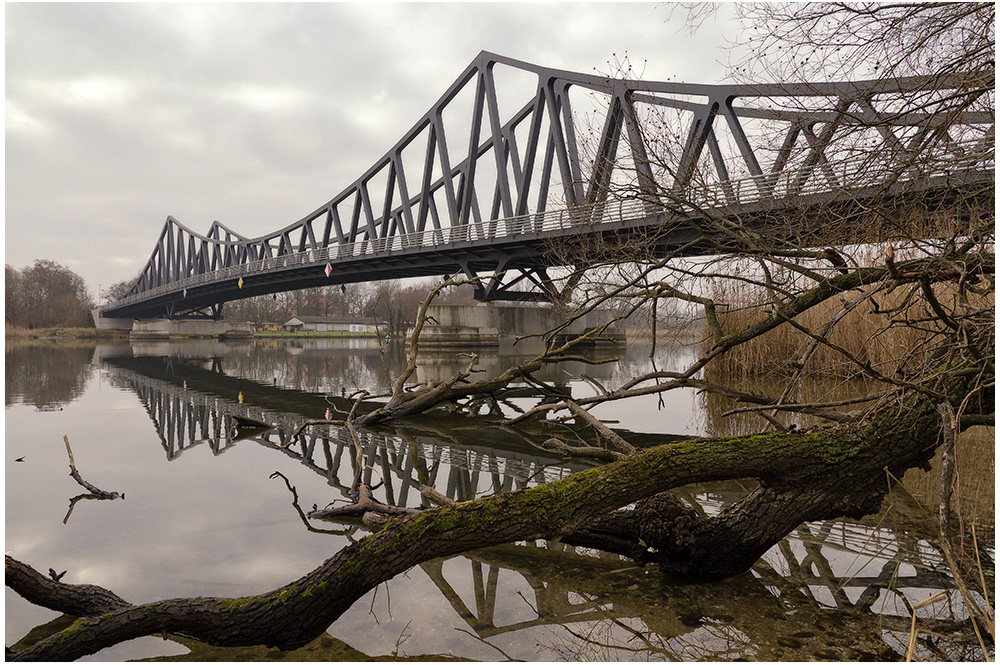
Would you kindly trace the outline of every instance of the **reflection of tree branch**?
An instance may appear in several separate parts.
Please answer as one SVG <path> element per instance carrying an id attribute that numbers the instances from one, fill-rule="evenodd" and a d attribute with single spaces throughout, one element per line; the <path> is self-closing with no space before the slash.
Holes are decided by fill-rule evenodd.
<path id="1" fill-rule="evenodd" d="M 472 632 L 460 627 L 456 627 L 455 630 L 468 635 L 482 643 L 496 650 L 505 657 L 507 661 L 512 662 L 519 660 L 512 657 L 499 647 L 489 642 L 484 638 Z"/>
<path id="2" fill-rule="evenodd" d="M 596 613 L 603 616 L 608 621 L 631 635 L 633 639 L 639 640 L 646 648 L 627 647 L 623 644 L 601 643 L 588 637 L 578 634 L 565 624 L 560 625 L 570 634 L 587 643 L 609 649 L 623 650 L 634 653 L 639 653 L 644 651 L 648 654 L 656 653 L 665 656 L 674 661 L 679 661 L 683 660 L 680 654 L 666 650 L 653 644 L 642 631 L 632 628 L 591 598 L 586 598 L 587 604 L 591 605 Z"/>
<path id="3" fill-rule="evenodd" d="M 81 500 L 85 499 L 92 500 L 105 500 L 107 498 L 88 493 L 79 495 L 70 499 L 69 508 L 67 513 L 63 520 L 63 524 L 67 524 L 76 504 Z"/>

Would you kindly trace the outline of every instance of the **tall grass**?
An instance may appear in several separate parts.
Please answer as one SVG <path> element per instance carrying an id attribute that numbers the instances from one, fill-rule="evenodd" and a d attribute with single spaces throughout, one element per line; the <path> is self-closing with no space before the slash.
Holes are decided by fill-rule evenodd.
<path id="1" fill-rule="evenodd" d="M 878 294 L 843 313 L 847 302 L 857 294 L 845 294 L 845 298 L 828 300 L 793 318 L 798 325 L 815 333 L 820 332 L 828 322 L 842 316 L 823 337 L 828 343 L 819 345 L 806 360 L 802 376 L 819 374 L 843 377 L 861 375 L 861 365 L 867 363 L 884 375 L 904 374 L 922 364 L 944 339 L 941 335 L 948 330 L 934 316 L 914 285 Z M 758 337 L 730 350 L 709 365 L 708 370 L 722 377 L 761 376 L 791 376 L 813 338 L 788 323 L 784 323 Z M 743 285 L 715 290 L 714 301 L 725 304 L 717 309 L 724 334 L 737 332 L 770 315 L 771 303 L 763 289 Z M 945 283 L 933 286 L 934 294 L 946 310 L 957 308 L 959 296 L 956 285 Z M 993 307 L 992 292 L 987 298 L 965 293 L 966 301 L 974 297 L 973 307 Z M 707 350 L 715 341 L 707 334 L 702 346 Z"/>
<path id="2" fill-rule="evenodd" d="M 820 344 L 808 359 L 790 398 L 804 403 L 853 398 L 872 390 L 870 382 L 854 380 L 864 374 L 858 364 L 846 358 L 844 352 L 888 376 L 903 376 L 921 369 L 936 349 L 950 341 L 944 336 L 951 331 L 935 317 L 917 285 L 880 293 L 847 312 L 824 337 L 836 348 Z M 785 389 L 783 378 L 791 376 L 812 338 L 786 323 L 715 358 L 706 369 L 710 379 L 741 389 L 775 395 Z M 995 429 L 978 426 L 960 435 L 953 508 L 961 523 L 975 524 L 992 538 L 994 533 L 995 497 L 994 471 Z M 764 290 L 731 281 L 729 290 L 717 289 L 713 299 L 728 306 L 719 308 L 719 320 L 725 334 L 736 332 L 771 314 Z M 706 403 L 709 429 L 716 434 L 745 434 L 758 431 L 763 421 L 751 413 L 726 414 L 741 405 L 719 396 L 708 396 Z M 967 311 L 971 308 L 994 309 L 993 291 L 981 296 L 968 291 L 961 295 L 953 282 L 934 285 L 933 293 L 946 311 Z M 809 330 L 818 331 L 840 314 L 853 295 L 846 293 L 844 299 L 830 299 L 795 318 L 796 323 Z M 915 469 L 906 475 L 906 487 L 936 507 L 940 491 L 937 461 L 929 474 Z M 787 425 L 811 426 L 816 420 L 799 414 L 780 414 L 779 419 Z M 711 335 L 706 334 L 703 348 L 712 346 Z M 992 324 L 991 317 L 983 317 L 985 323 Z"/>
<path id="3" fill-rule="evenodd" d="M 756 392 L 779 393 L 786 388 L 788 377 L 796 377 L 789 397 L 804 403 L 851 398 L 874 389 L 869 380 L 855 381 L 867 375 L 866 365 L 886 376 L 903 378 L 925 375 L 936 351 L 957 345 L 954 334 L 934 311 L 919 285 L 901 285 L 850 306 L 859 291 L 820 304 L 794 318 L 799 327 L 822 335 L 827 344 L 820 344 L 799 367 L 814 339 L 788 322 L 729 351 L 705 367 L 709 380 Z M 990 543 L 995 543 L 995 427 L 974 427 L 962 433 L 956 441 L 956 464 L 951 499 L 957 530 L 944 552 L 954 552 L 953 575 L 961 576 L 962 588 L 980 589 L 990 605 L 989 589 L 995 581 Z M 950 316 L 975 313 L 962 333 L 990 353 L 994 345 L 993 290 L 981 296 L 969 291 L 960 293 L 956 284 L 946 282 L 931 287 L 935 298 Z M 773 307 L 763 288 L 730 281 L 727 289 L 717 289 L 713 295 L 723 333 L 729 335 L 772 315 Z M 941 499 L 940 450 L 929 471 L 910 469 L 901 481 L 907 492 L 922 504 L 926 532 L 937 531 L 937 507 Z M 707 396 L 707 423 L 713 433 L 743 434 L 758 431 L 763 423 L 756 414 L 728 412 L 742 406 L 727 398 Z M 784 424 L 813 425 L 810 417 L 782 413 L 779 418 Z M 702 349 L 707 350 L 715 343 L 708 333 Z M 971 611 L 977 601 L 966 599 Z M 985 622 L 992 632 L 992 619 Z"/>

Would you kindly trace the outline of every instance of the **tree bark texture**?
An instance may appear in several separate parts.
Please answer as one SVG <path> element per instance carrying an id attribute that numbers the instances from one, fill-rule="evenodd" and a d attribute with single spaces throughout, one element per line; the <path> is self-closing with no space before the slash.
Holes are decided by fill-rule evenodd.
<path id="1" fill-rule="evenodd" d="M 846 516 L 859 517 L 876 510 L 889 487 L 888 474 L 900 478 L 907 468 L 927 462 L 938 443 L 941 433 L 935 405 L 925 397 L 914 395 L 883 408 L 863 427 L 846 427 L 678 442 L 630 454 L 614 463 L 577 473 L 554 483 L 394 518 L 383 530 L 345 548 L 304 577 L 271 592 L 243 598 L 180 598 L 139 605 L 117 606 L 116 596 L 103 590 L 81 594 L 80 588 L 54 582 L 43 586 L 26 565 L 6 556 L 7 585 L 32 602 L 67 612 L 69 608 L 49 600 L 57 593 L 92 600 L 79 602 L 71 610 L 83 617 L 67 629 L 7 658 L 14 660 L 71 660 L 134 637 L 167 632 L 187 635 L 217 646 L 263 644 L 291 650 L 310 642 L 370 589 L 419 563 L 488 546 L 523 540 L 568 538 L 593 524 L 600 531 L 601 520 L 616 521 L 611 512 L 639 501 L 629 519 L 641 526 L 637 535 L 656 549 L 656 558 L 665 568 L 698 575 L 719 576 L 744 571 L 767 549 L 802 521 Z M 690 483 L 756 477 L 761 487 L 715 518 L 696 518 L 667 499 L 650 499 L 671 488 Z"/>

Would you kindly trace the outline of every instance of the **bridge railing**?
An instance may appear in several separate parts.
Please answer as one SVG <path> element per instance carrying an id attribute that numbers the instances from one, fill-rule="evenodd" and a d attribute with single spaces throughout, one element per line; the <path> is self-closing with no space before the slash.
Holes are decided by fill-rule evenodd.
<path id="1" fill-rule="evenodd" d="M 537 236 L 569 231 L 598 230 L 603 226 L 670 213 L 678 208 L 669 201 L 660 204 L 633 199 L 614 201 L 433 229 L 375 239 L 368 239 L 245 262 L 240 264 L 193 275 L 128 296 L 114 303 L 115 308 L 198 286 L 260 274 L 328 263 L 333 266 L 339 262 L 396 253 L 441 249 L 461 244 L 497 241 L 530 234 Z M 867 155 L 832 162 L 822 161 L 806 168 L 786 169 L 778 174 L 764 174 L 747 178 L 710 183 L 700 187 L 693 181 L 685 191 L 669 194 L 675 203 L 691 202 L 701 208 L 723 212 L 727 209 L 772 200 L 776 203 L 794 204 L 800 197 L 837 193 L 849 196 L 853 192 L 897 182 L 911 182 L 975 171 L 995 169 L 995 156 L 991 144 L 970 140 L 949 146 L 950 155 L 897 168 Z"/>

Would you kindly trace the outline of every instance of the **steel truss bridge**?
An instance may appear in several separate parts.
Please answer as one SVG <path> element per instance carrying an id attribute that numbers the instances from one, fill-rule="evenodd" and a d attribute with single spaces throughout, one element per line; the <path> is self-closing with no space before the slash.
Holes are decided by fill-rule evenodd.
<path id="1" fill-rule="evenodd" d="M 856 202 L 877 194 L 921 190 L 950 192 L 993 181 L 995 117 L 991 92 L 968 108 L 957 108 L 958 99 L 966 100 L 959 78 L 910 78 L 882 81 L 771 85 L 707 85 L 631 80 L 557 70 L 483 52 L 394 146 L 345 189 L 298 221 L 263 236 L 248 238 L 216 221 L 203 236 L 169 216 L 137 281 L 125 297 L 102 308 L 102 316 L 123 318 L 220 316 L 224 301 L 310 287 L 389 279 L 460 274 L 479 278 L 478 299 L 547 300 L 557 295 L 547 270 L 573 261 L 558 249 L 574 238 L 653 242 L 661 252 L 682 248 L 695 252 L 701 233 L 697 221 L 712 217 L 770 217 L 819 205 Z"/>

